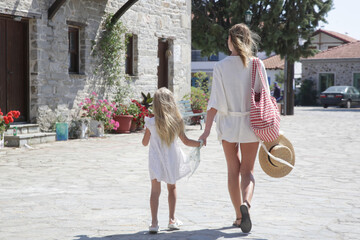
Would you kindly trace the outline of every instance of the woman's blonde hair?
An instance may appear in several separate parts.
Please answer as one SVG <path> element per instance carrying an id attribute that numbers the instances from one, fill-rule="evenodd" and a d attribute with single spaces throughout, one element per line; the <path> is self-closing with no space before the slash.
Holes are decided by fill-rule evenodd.
<path id="1" fill-rule="evenodd" d="M 162 87 L 155 92 L 153 102 L 153 111 L 155 118 L 155 123 L 157 132 L 162 142 L 169 146 L 174 141 L 175 137 L 182 133 L 184 130 L 184 123 L 171 91 L 164 87 Z"/>
<path id="2" fill-rule="evenodd" d="M 231 41 L 235 49 L 235 50 L 240 57 L 245 67 L 247 67 L 247 58 L 252 57 L 257 50 L 257 43 L 260 38 L 257 34 L 251 31 L 245 24 L 241 23 L 242 24 L 237 24 L 230 28 L 229 31 L 229 36 L 231 37 Z"/>

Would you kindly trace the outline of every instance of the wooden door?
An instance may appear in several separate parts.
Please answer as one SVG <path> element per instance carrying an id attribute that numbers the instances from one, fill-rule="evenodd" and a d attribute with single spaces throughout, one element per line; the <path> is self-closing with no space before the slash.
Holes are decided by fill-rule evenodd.
<path id="1" fill-rule="evenodd" d="M 0 17 L 0 107 L 5 115 L 9 110 L 16 110 L 21 112 L 20 117 L 15 121 L 23 122 L 27 121 L 28 111 L 27 112 L 28 92 L 28 82 L 27 65 L 28 61 L 27 46 L 27 36 L 28 28 L 27 22 L 17 22 L 10 18 L 4 18 Z"/>
<path id="2" fill-rule="evenodd" d="M 158 88 L 165 87 L 169 88 L 168 87 L 168 59 L 166 55 L 166 50 L 167 52 L 169 43 L 165 40 L 164 42 L 162 39 L 159 39 L 158 44 L 158 57 L 159 61 L 158 72 Z"/>

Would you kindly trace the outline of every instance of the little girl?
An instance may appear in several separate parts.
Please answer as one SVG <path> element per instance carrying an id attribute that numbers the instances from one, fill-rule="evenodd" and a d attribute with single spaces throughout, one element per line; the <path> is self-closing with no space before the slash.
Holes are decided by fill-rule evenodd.
<path id="1" fill-rule="evenodd" d="M 182 224 L 179 220 L 175 218 L 176 192 L 176 181 L 190 173 L 191 170 L 189 164 L 187 164 L 185 155 L 177 143 L 178 136 L 185 145 L 192 147 L 200 147 L 200 142 L 187 138 L 184 132 L 184 123 L 181 115 L 176 105 L 172 92 L 164 87 L 157 90 L 154 95 L 153 104 L 153 108 L 154 118 L 145 118 L 146 131 L 143 137 L 142 144 L 147 147 L 150 140 L 149 154 L 149 169 L 152 187 L 151 188 L 150 204 L 152 217 L 152 222 L 149 228 L 149 233 L 157 233 L 159 228 L 157 215 L 159 202 L 159 198 L 161 190 L 161 181 L 167 182 L 169 211 L 169 221 L 168 228 L 172 230 L 178 230 Z"/>

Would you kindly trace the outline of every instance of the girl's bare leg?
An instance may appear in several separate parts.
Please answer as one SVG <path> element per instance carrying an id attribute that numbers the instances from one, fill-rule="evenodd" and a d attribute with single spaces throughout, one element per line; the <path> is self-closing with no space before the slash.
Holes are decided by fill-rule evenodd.
<path id="1" fill-rule="evenodd" d="M 240 165 L 241 167 L 239 156 L 239 148 L 237 144 L 238 143 L 231 143 L 224 140 L 223 139 L 222 144 L 227 162 L 228 176 L 228 189 L 232 203 L 234 207 L 236 214 L 236 219 L 239 220 L 241 219 L 241 215 L 240 208 L 241 202 L 240 179 Z M 240 225 L 240 221 L 235 221 L 239 223 Z"/>
<path id="2" fill-rule="evenodd" d="M 174 223 L 175 217 L 176 197 L 177 198 L 176 188 L 176 184 L 167 184 L 168 191 L 168 195 L 169 213 L 169 223 Z"/>
<path id="3" fill-rule="evenodd" d="M 161 183 L 159 182 L 155 179 L 154 178 L 151 182 L 152 186 L 151 190 L 150 203 L 152 219 L 151 227 L 156 227 L 158 224 L 158 220 L 157 213 L 158 215 L 159 198 L 161 191 Z"/>
<path id="4" fill-rule="evenodd" d="M 243 202 L 247 203 L 248 207 L 250 207 L 250 205 L 253 195 L 255 183 L 255 180 L 253 175 L 254 169 L 254 165 L 258 149 L 259 143 L 257 142 L 253 142 L 251 143 L 242 143 L 240 144 L 241 154 L 241 166 L 240 170 L 241 176 L 241 190 L 242 194 Z"/>

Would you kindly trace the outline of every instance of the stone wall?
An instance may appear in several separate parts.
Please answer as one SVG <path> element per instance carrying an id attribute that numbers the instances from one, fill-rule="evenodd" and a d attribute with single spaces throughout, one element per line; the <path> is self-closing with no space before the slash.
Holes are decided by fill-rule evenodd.
<path id="1" fill-rule="evenodd" d="M 353 74 L 360 71 L 360 58 L 356 59 L 333 59 L 325 60 L 326 59 L 319 60 L 302 60 L 302 78 L 303 80 L 307 79 L 315 81 L 315 86 L 317 86 L 317 90 L 319 90 L 319 73 L 334 73 L 335 79 L 335 85 L 353 85 Z"/>
<path id="2" fill-rule="evenodd" d="M 0 14 L 19 15 L 30 17 L 29 24 L 29 62 L 30 116 L 31 122 L 39 122 L 44 130 L 48 128 L 57 116 L 70 116 L 75 115 L 79 103 L 93 91 L 98 92 L 100 96 L 108 97 L 111 90 L 104 88 L 103 80 L 94 74 L 94 70 L 99 62 L 91 56 L 91 50 L 92 42 L 99 34 L 101 23 L 104 19 L 105 13 L 114 13 L 127 1 L 111 0 L 106 1 L 92 0 L 69 0 L 63 5 L 52 19 L 48 20 L 47 10 L 55 0 L 26 0 L 22 1 L 14 0 L 6 0 L 0 3 Z M 146 1 L 139 1 L 128 10 L 120 19 L 127 28 L 129 33 L 135 34 L 137 49 L 135 49 L 135 76 L 131 77 L 132 87 L 134 91 L 134 97 L 140 99 L 140 91 L 153 93 L 157 88 L 157 67 L 158 63 L 157 52 L 159 38 L 166 38 L 170 44 L 169 71 L 169 87 L 178 99 L 190 91 L 191 57 L 191 0 L 148 0 Z M 80 29 L 80 74 L 68 74 L 69 61 L 68 56 L 68 30 L 69 25 L 77 24 Z"/>

